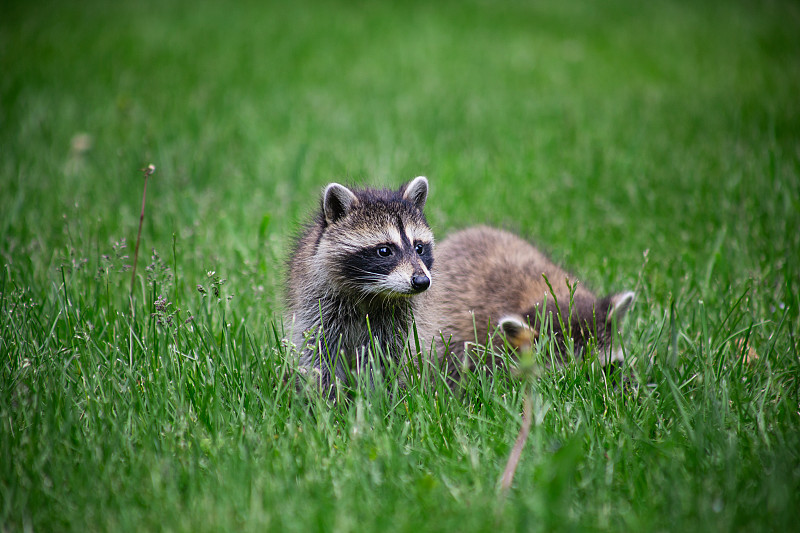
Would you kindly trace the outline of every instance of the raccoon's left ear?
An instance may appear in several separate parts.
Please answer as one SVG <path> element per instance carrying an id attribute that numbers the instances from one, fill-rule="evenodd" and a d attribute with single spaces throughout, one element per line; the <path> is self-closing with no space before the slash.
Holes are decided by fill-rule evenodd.
<path id="1" fill-rule="evenodd" d="M 337 183 L 330 183 L 325 189 L 323 195 L 323 210 L 325 218 L 328 223 L 333 223 L 349 212 L 358 203 L 358 199 L 352 191 L 346 187 Z"/>
<path id="2" fill-rule="evenodd" d="M 631 291 L 628 291 L 616 294 L 609 297 L 609 306 L 607 318 L 608 323 L 615 319 L 619 324 L 620 323 L 631 306 L 635 299 L 635 293 Z"/>
<path id="3" fill-rule="evenodd" d="M 514 315 L 511 315 L 500 318 L 499 325 L 510 345 L 516 349 L 529 346 L 538 338 L 538 332 L 527 324 L 521 317 Z"/>
<path id="4" fill-rule="evenodd" d="M 421 211 L 423 209 L 426 202 L 429 188 L 427 178 L 423 176 L 419 176 L 414 179 L 403 187 L 403 199 L 411 202 Z"/>

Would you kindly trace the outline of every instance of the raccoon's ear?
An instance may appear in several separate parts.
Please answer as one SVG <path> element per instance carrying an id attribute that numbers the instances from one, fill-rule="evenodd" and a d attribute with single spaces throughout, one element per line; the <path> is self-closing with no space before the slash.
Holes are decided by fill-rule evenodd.
<path id="1" fill-rule="evenodd" d="M 529 346 L 538 338 L 538 332 L 527 324 L 521 317 L 514 315 L 511 315 L 500 318 L 499 325 L 510 345 L 516 349 Z"/>
<path id="2" fill-rule="evenodd" d="M 632 290 L 616 294 L 609 297 L 609 306 L 607 318 L 608 323 L 615 319 L 619 323 L 623 320 L 625 315 L 631 306 L 635 299 L 635 294 Z"/>
<path id="3" fill-rule="evenodd" d="M 354 193 L 344 186 L 337 183 L 330 183 L 323 192 L 323 210 L 325 218 L 328 223 L 333 223 L 349 212 L 354 206 L 358 204 L 358 200 Z"/>
<path id="4" fill-rule="evenodd" d="M 423 176 L 419 176 L 414 179 L 403 188 L 403 199 L 411 202 L 421 211 L 423 209 L 426 202 L 429 188 L 427 178 Z"/>

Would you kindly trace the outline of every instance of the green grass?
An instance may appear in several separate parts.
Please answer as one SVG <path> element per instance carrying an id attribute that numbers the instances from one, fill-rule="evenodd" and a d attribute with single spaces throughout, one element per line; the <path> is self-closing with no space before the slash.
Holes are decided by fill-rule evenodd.
<path id="1" fill-rule="evenodd" d="M 800 354 L 800 10 L 794 2 L 524 2 L 344 3 L 91 2 L 4 3 L 0 10 L 0 451 L 0 522 L 2 530 L 341 531 L 632 530 L 793 530 L 800 519 Z M 536 418 L 510 493 L 502 497 L 497 484 L 521 422 L 522 385 L 511 376 L 471 379 L 463 396 L 415 385 L 405 395 L 359 394 L 349 406 L 308 403 L 285 385 L 286 359 L 280 344 L 283 264 L 293 234 L 329 180 L 394 186 L 421 173 L 431 178 L 428 217 L 438 237 L 478 221 L 508 227 L 534 240 L 600 293 L 634 288 L 639 295 L 624 332 L 634 378 L 623 391 L 586 362 L 546 374 L 533 385 Z M 133 303 L 128 290 L 142 188 L 141 168 L 153 163 Z M 92 137 L 89 150 L 73 148 L 79 134 Z M 741 361 L 750 349 L 759 357 L 752 365 Z"/>

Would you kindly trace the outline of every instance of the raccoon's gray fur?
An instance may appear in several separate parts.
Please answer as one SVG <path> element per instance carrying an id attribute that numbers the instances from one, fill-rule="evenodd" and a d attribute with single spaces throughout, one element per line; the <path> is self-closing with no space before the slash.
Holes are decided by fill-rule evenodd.
<path id="1" fill-rule="evenodd" d="M 433 344 L 441 363 L 446 363 L 452 376 L 462 369 L 497 363 L 483 348 L 496 332 L 502 332 L 511 347 L 519 349 L 536 341 L 542 326 L 540 322 L 545 301 L 556 349 L 562 360 L 566 357 L 566 341 L 557 316 L 554 298 L 543 277 L 543 273 L 551 284 L 567 334 L 574 340 L 574 353 L 578 356 L 593 338 L 602 364 L 623 359 L 623 352 L 615 344 L 614 332 L 635 298 L 634 292 L 623 292 L 600 299 L 580 284 L 576 287 L 570 316 L 570 292 L 567 281 L 574 286 L 575 281 L 528 242 L 506 231 L 480 226 L 457 232 L 440 243 L 436 249 L 437 284 L 423 296 L 415 316 L 418 332 L 429 348 Z M 493 337 L 494 346 L 503 346 L 501 337 Z"/>
<path id="2" fill-rule="evenodd" d="M 332 384 L 346 377 L 345 367 L 357 372 L 364 371 L 373 341 L 378 349 L 377 358 L 386 353 L 401 359 L 411 323 L 416 296 L 430 287 L 434 239 L 423 212 L 428 193 L 428 180 L 420 175 L 397 191 L 368 189 L 350 189 L 337 183 L 331 183 L 324 190 L 319 211 L 300 237 L 289 263 L 287 304 L 293 343 L 300 353 L 299 364 L 303 373 L 311 373 L 322 389 L 334 395 Z"/>

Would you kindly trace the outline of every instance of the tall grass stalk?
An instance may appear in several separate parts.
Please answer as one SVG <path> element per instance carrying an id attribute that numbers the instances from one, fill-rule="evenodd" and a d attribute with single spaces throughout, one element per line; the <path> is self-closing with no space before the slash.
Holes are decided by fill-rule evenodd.
<path id="1" fill-rule="evenodd" d="M 144 179 L 142 201 L 140 213 L 138 229 L 136 242 L 133 261 L 133 266 L 132 270 L 130 294 L 132 299 L 134 290 L 138 260 L 138 254 L 145 212 L 146 195 L 148 178 L 155 172 L 155 167 L 153 164 L 149 164 L 146 168 L 142 169 Z"/>

